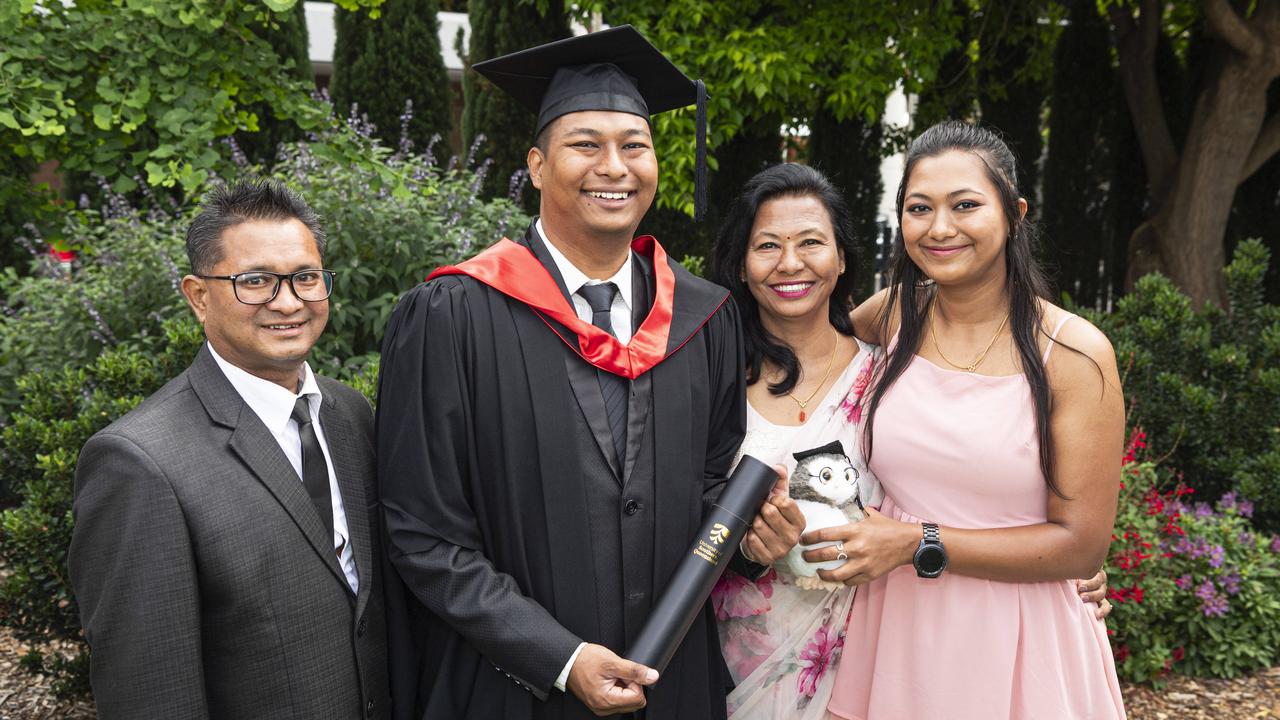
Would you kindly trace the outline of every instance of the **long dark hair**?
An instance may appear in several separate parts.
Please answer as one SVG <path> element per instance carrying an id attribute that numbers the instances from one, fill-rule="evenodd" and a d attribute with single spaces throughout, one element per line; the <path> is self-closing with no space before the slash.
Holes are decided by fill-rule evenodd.
<path id="1" fill-rule="evenodd" d="M 1049 297 L 1049 285 L 1033 254 L 1038 238 L 1034 225 L 1019 214 L 1017 160 L 1001 137 L 987 128 L 960 121 L 950 120 L 933 125 L 910 143 L 896 202 L 898 217 L 902 217 L 906 187 L 917 161 L 955 150 L 971 153 L 981 160 L 988 177 L 997 190 L 1009 231 L 1005 247 L 1006 289 L 1010 304 L 1009 326 L 1033 399 L 1041 469 L 1051 491 L 1064 498 L 1055 481 L 1052 435 L 1049 423 L 1052 399 L 1038 340 L 1043 330 L 1043 310 L 1039 300 Z M 894 241 L 890 270 L 890 291 L 880 323 L 880 337 L 887 342 L 896 308 L 901 308 L 897 343 L 889 350 L 882 370 L 874 381 L 867 416 L 865 439 L 868 461 L 872 452 L 875 415 L 886 392 L 903 373 L 921 346 L 924 321 L 937 294 L 926 276 L 907 254 L 900 227 Z"/>
<path id="2" fill-rule="evenodd" d="M 850 317 L 857 253 L 850 214 L 844 198 L 826 176 L 812 167 L 794 163 L 781 163 L 759 172 L 746 183 L 742 192 L 734 201 L 717 237 L 710 262 L 710 280 L 729 289 L 741 312 L 746 348 L 747 383 L 753 384 L 759 379 L 765 358 L 784 371 L 783 379 L 769 385 L 770 392 L 779 395 L 792 391 L 799 379 L 799 365 L 793 349 L 766 331 L 761 321 L 757 302 L 742 278 L 751 231 L 758 212 L 765 202 L 779 197 L 812 197 L 823 203 L 829 214 L 837 247 L 844 257 L 845 272 L 838 277 L 829 302 L 829 321 L 837 331 L 848 336 L 853 336 L 853 325 Z"/>

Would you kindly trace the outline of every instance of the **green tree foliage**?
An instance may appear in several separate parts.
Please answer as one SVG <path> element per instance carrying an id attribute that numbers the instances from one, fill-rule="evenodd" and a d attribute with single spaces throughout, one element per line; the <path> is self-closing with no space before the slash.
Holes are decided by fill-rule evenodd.
<path id="1" fill-rule="evenodd" d="M 822 108 L 838 121 L 860 116 L 867 123 L 877 122 L 888 94 L 901 82 L 907 92 L 916 92 L 933 81 L 945 54 L 958 45 L 955 34 L 967 9 L 960 0 L 805 4 L 767 0 L 732 0 L 714 3 L 691 0 L 655 3 L 642 0 L 587 3 L 583 10 L 600 12 L 608 24 L 631 23 L 690 76 L 705 80 L 709 91 L 709 144 L 716 164 L 731 159 L 721 148 L 756 118 L 775 117 L 796 125 L 810 122 L 810 114 Z M 692 214 L 694 147 L 694 112 L 692 107 L 654 117 L 657 148 L 663 179 L 658 204 Z"/>
<path id="2" fill-rule="evenodd" d="M 148 183 L 197 191 L 221 162 L 212 141 L 240 131 L 257 131 L 259 119 L 249 109 L 264 102 L 276 117 L 311 129 L 327 122 L 327 110 L 309 97 L 310 83 L 297 79 L 268 42 L 253 31 L 273 14 L 293 8 L 294 0 L 269 0 L 263 4 L 238 0 L 222 3 L 174 3 L 163 0 L 103 0 L 71 3 L 0 2 L 0 123 L 0 147 L 32 160 L 59 159 L 64 171 L 93 173 L 112 178 L 116 190 L 127 191 L 136 186 L 135 177 L 145 177 Z M 340 0 L 344 6 L 375 5 L 381 0 Z"/>
<path id="3" fill-rule="evenodd" d="M 291 76 L 304 83 L 312 83 L 314 77 L 309 55 L 308 33 L 304 2 L 296 2 L 291 10 L 281 13 L 273 13 L 260 25 L 253 27 L 254 32 L 271 46 Z M 268 166 L 274 162 L 279 145 L 302 139 L 303 129 L 291 121 L 278 115 L 268 104 L 261 103 L 247 109 L 257 117 L 258 132 L 236 132 L 236 141 L 250 161 Z"/>
<path id="4" fill-rule="evenodd" d="M 434 138 L 447 138 L 450 132 L 453 97 L 441 52 L 438 16 L 439 0 L 385 0 L 380 9 L 380 17 L 373 18 L 362 12 L 337 9 L 335 15 L 337 34 L 331 92 L 336 110 L 341 115 L 348 115 L 353 105 L 374 124 L 376 136 L 390 147 L 397 147 L 403 135 L 418 150 L 425 151 Z"/>
<path id="5" fill-rule="evenodd" d="M 481 134 L 486 139 L 479 152 L 493 161 L 483 189 L 486 198 L 509 197 L 513 174 L 525 170 L 527 153 L 533 142 L 536 118 L 529 111 L 469 68 L 471 64 L 569 36 L 568 18 L 562 0 L 545 0 L 538 5 L 508 0 L 469 0 L 467 7 L 470 25 L 470 34 L 463 85 L 465 104 L 463 123 L 463 141 L 470 147 Z M 524 194 L 526 210 L 537 211 L 536 191 Z"/>
<path id="6" fill-rule="evenodd" d="M 1280 307 L 1265 304 L 1262 284 L 1270 256 L 1264 245 L 1253 239 L 1239 244 L 1233 261 L 1224 271 L 1228 302 L 1224 311 L 1210 305 L 1196 311 L 1190 298 L 1162 276 L 1153 274 L 1140 280 L 1132 293 L 1121 299 L 1112 315 L 1090 315 L 1113 342 L 1121 370 L 1131 424 L 1147 432 L 1152 456 L 1184 474 L 1185 481 L 1209 500 L 1236 489 L 1256 502 L 1259 525 L 1272 531 L 1280 528 L 1280 402 Z"/>

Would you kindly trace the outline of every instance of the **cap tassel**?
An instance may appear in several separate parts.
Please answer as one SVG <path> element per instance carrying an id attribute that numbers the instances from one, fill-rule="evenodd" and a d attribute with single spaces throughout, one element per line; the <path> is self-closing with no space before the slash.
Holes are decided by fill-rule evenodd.
<path id="1" fill-rule="evenodd" d="M 707 121 L 707 94 L 705 85 L 702 80 L 696 80 L 696 135 L 695 168 L 694 215 L 695 221 L 701 221 L 705 215 L 707 202 L 707 170 L 706 147 Z"/>

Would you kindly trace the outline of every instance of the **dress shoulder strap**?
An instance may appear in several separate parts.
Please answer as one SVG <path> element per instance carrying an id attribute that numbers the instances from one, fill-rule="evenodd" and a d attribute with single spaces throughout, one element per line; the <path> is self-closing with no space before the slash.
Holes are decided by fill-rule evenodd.
<path id="1" fill-rule="evenodd" d="M 1042 364 L 1047 364 L 1051 352 L 1055 344 L 1056 338 L 1063 326 L 1070 320 L 1076 317 L 1073 313 L 1065 313 L 1063 317 L 1059 320 L 1052 333 L 1043 355 L 1042 360 Z"/>

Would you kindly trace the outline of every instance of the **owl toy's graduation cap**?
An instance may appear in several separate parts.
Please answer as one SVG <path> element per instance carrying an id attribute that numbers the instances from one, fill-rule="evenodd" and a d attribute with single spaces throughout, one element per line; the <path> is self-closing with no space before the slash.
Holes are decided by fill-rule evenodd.
<path id="1" fill-rule="evenodd" d="M 798 463 L 810 457 L 821 455 L 834 455 L 847 456 L 841 442 L 837 440 L 829 443 L 823 446 L 802 451 L 793 454 L 793 457 Z"/>
<path id="2" fill-rule="evenodd" d="M 538 116 L 535 135 L 560 116 L 578 111 L 604 111 L 625 112 L 649 119 L 650 115 L 697 104 L 695 214 L 700 220 L 705 208 L 706 168 L 705 156 L 706 116 L 706 91 L 702 81 L 692 81 L 629 24 L 557 41 L 478 63 L 473 68 Z"/>

